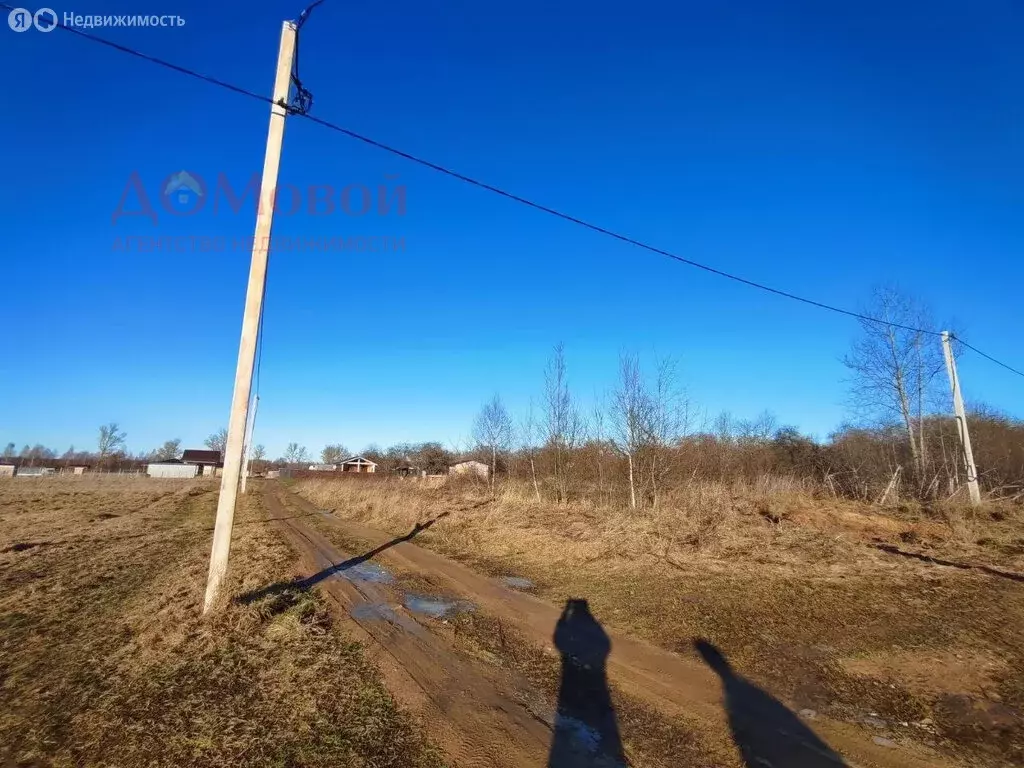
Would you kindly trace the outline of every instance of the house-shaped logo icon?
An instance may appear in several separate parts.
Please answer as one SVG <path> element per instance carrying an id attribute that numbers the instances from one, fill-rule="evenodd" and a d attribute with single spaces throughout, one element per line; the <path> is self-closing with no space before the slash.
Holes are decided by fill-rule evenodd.
<path id="1" fill-rule="evenodd" d="M 183 207 L 190 207 L 196 204 L 205 194 L 202 184 L 186 171 L 182 170 L 170 177 L 163 191 L 165 199 L 172 201 Z"/>

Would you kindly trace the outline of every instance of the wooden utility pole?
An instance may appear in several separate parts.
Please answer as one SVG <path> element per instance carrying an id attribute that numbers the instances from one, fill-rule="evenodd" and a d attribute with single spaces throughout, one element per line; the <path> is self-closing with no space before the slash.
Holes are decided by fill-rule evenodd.
<path id="1" fill-rule="evenodd" d="M 947 371 L 952 391 L 954 410 L 966 473 L 970 500 L 972 505 L 979 505 L 981 500 L 975 464 L 969 434 L 965 410 L 959 382 L 955 359 L 951 348 L 949 332 L 943 331 L 941 335 Z"/>
<path id="2" fill-rule="evenodd" d="M 253 402 L 251 416 L 248 421 L 248 425 L 246 430 L 244 444 L 244 459 L 240 484 L 240 491 L 243 496 L 246 492 L 247 486 L 247 479 L 249 475 L 251 462 L 252 443 L 258 408 L 259 396 L 258 389 Z"/>
<path id="3" fill-rule="evenodd" d="M 206 614 L 217 601 L 227 570 L 235 507 L 242 465 L 242 455 L 266 275 L 276 189 L 288 102 L 296 36 L 296 24 L 287 20 L 283 25 L 273 91 L 273 98 L 247 290 L 224 460 L 224 467 L 218 503 L 207 586 L 203 610 Z"/>

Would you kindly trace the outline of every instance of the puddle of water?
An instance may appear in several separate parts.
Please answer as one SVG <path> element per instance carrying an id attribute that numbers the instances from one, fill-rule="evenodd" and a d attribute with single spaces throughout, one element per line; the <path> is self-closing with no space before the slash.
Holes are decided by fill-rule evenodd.
<path id="1" fill-rule="evenodd" d="M 408 610 L 435 618 L 442 618 L 452 613 L 471 611 L 475 609 L 474 605 L 467 601 L 424 596 L 407 593 L 403 599 L 403 603 Z"/>
<path id="2" fill-rule="evenodd" d="M 376 563 L 370 562 L 364 562 L 343 568 L 339 567 L 335 572 L 342 577 L 354 581 L 359 581 L 373 583 L 389 584 L 395 582 L 395 577 L 388 571 Z"/>
<path id="3" fill-rule="evenodd" d="M 505 576 L 502 580 L 505 585 L 517 589 L 529 589 L 534 587 L 534 583 L 529 579 L 523 577 L 509 576 Z"/>
<path id="4" fill-rule="evenodd" d="M 565 759 L 566 764 L 583 764 L 597 768 L 626 768 L 622 762 L 606 752 L 607 748 L 603 743 L 604 739 L 601 731 L 580 719 L 562 714 L 557 714 L 554 725 L 555 734 L 552 754 Z"/>
<path id="5" fill-rule="evenodd" d="M 397 616 L 392 608 L 388 605 L 384 603 L 362 603 L 351 607 L 350 614 L 354 619 L 361 620 L 383 619 L 396 623 Z"/>

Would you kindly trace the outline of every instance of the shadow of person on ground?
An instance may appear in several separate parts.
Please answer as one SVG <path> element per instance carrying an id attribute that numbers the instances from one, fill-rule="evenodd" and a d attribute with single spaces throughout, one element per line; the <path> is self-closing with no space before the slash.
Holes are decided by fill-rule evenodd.
<path id="1" fill-rule="evenodd" d="M 693 642 L 696 650 L 722 680 L 728 717 L 734 741 L 739 749 L 745 765 L 749 768 L 764 768 L 770 766 L 793 768 L 833 768 L 846 765 L 842 757 L 835 752 L 782 703 L 735 672 L 721 651 L 705 639 L 698 639 Z"/>
<path id="2" fill-rule="evenodd" d="M 234 601 L 241 604 L 249 604 L 270 596 L 293 590 L 306 590 L 334 574 L 343 572 L 368 561 L 377 555 L 401 543 L 409 541 L 419 534 L 450 514 L 449 512 L 442 512 L 434 518 L 422 523 L 417 523 L 407 534 L 395 538 L 369 551 L 328 567 L 307 577 L 284 582 L 278 582 L 236 597 Z M 272 518 L 278 520 L 285 520 L 293 518 Z"/>
<path id="3" fill-rule="evenodd" d="M 587 601 L 582 599 L 569 599 L 557 623 L 553 640 L 562 657 L 561 678 L 553 738 L 547 768 L 619 768 L 626 765 L 616 717 L 607 682 L 606 664 L 611 648 L 610 638 L 591 613 Z"/>

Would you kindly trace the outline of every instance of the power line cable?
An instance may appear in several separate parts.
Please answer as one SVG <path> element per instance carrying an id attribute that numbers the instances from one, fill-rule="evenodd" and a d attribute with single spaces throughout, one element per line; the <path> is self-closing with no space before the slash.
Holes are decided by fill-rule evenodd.
<path id="1" fill-rule="evenodd" d="M 315 0 L 304 9 L 299 16 L 296 22 L 296 28 L 300 30 L 307 20 L 313 9 L 323 3 L 325 0 Z"/>
<path id="2" fill-rule="evenodd" d="M 1021 371 L 989 355 L 977 348 L 973 346 L 954 334 L 950 336 L 957 341 L 964 347 L 1017 375 L 1024 377 L 1024 372 Z"/>
<path id="3" fill-rule="evenodd" d="M 928 335 L 940 336 L 940 332 L 888 321 L 819 301 L 763 284 L 687 258 L 526 198 L 389 145 L 308 113 L 302 103 L 280 104 L 293 114 L 361 142 L 484 190 L 603 235 L 709 273 L 776 295 L 822 309 L 871 323 Z M 57 26 L 78 36 L 208 83 L 269 104 L 274 104 L 273 99 L 213 77 L 167 61 L 57 22 Z M 963 346 L 1016 374 L 1024 377 L 1023 373 L 957 338 Z M 297 26 L 304 22 L 312 10 L 325 0 L 317 0 L 303 11 Z M 0 2 L 0 8 L 14 10 L 13 6 Z"/>
<path id="4" fill-rule="evenodd" d="M 299 74 L 301 29 L 312 11 L 317 6 L 325 0 L 317 0 L 304 9 L 295 23 L 296 29 L 294 45 L 293 65 L 291 75 L 291 81 L 295 89 L 295 93 L 290 103 L 290 113 L 305 115 L 311 111 L 313 104 L 313 94 L 304 87 Z"/>

